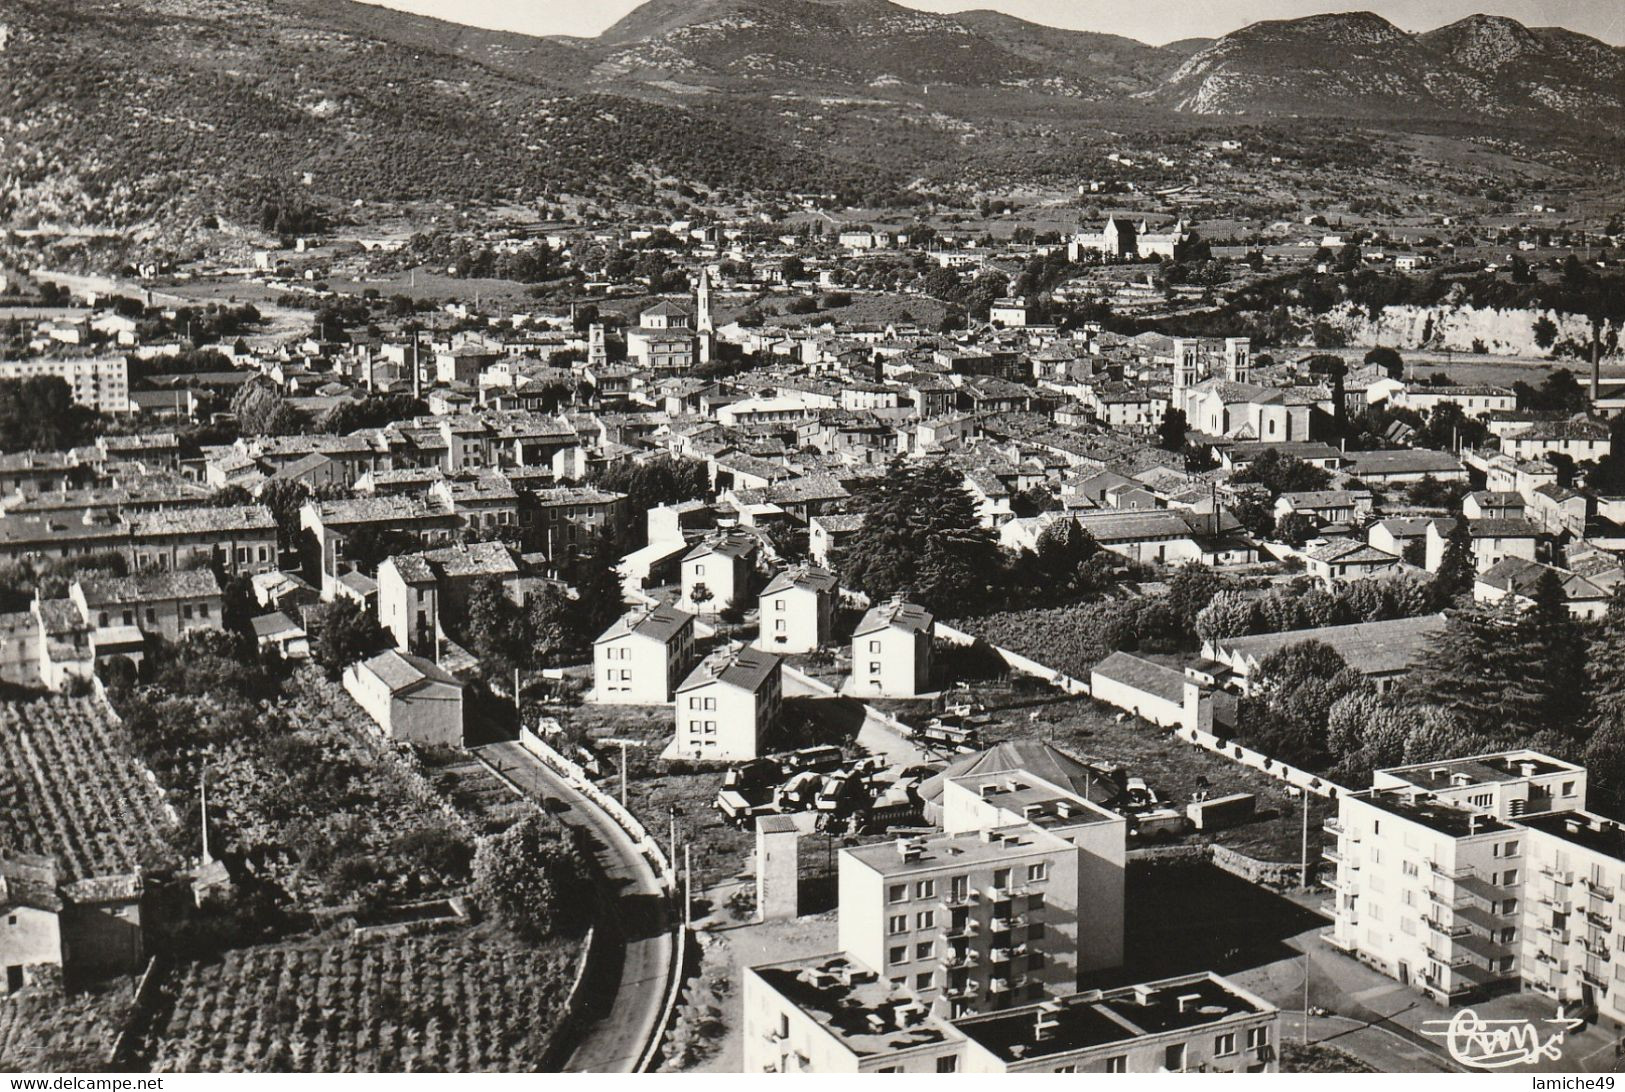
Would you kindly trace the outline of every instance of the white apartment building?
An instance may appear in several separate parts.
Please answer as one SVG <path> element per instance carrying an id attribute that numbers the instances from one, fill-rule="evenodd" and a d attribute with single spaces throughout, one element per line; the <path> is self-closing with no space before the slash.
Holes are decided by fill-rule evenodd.
<path id="1" fill-rule="evenodd" d="M 1475 418 L 1498 412 L 1511 412 L 1517 409 L 1516 394 L 1509 388 L 1488 385 L 1466 386 L 1446 386 L 1412 385 L 1394 394 L 1391 399 L 1393 405 L 1426 414 L 1442 404 L 1451 404 L 1460 408 L 1465 416 Z"/>
<path id="2" fill-rule="evenodd" d="M 1055 1073 L 1278 1072 L 1279 1009 L 1258 996 L 1208 972 L 1108 990 L 1093 990 L 992 1013 L 951 1020 L 938 1017 L 911 995 L 848 956 L 836 953 L 750 968 L 744 973 L 744 1072 L 749 1073 Z"/>
<path id="3" fill-rule="evenodd" d="M 753 537 L 740 533 L 725 533 L 710 538 L 694 546 L 680 561 L 681 587 L 680 603 L 697 613 L 716 613 L 742 603 L 748 591 L 757 551 L 757 542 Z"/>
<path id="4" fill-rule="evenodd" d="M 671 756 L 711 761 L 749 760 L 760 756 L 764 734 L 777 720 L 782 704 L 782 661 L 778 656 L 756 649 L 720 650 L 699 664 L 676 689 L 675 708 L 676 731 Z"/>
<path id="5" fill-rule="evenodd" d="M 816 565 L 802 564 L 781 572 L 770 581 L 759 597 L 759 627 L 758 646 L 769 651 L 785 654 L 814 652 L 830 639 L 838 581 L 833 573 Z"/>
<path id="6" fill-rule="evenodd" d="M 1095 990 L 1011 1011 L 966 1018 L 951 1025 L 966 1040 L 961 1071 L 969 1073 L 1180 1073 L 1189 1072 L 1250 1073 L 1277 1072 L 1278 1009 L 1262 998 L 1214 974 L 1201 973 L 1103 991 Z"/>
<path id="7" fill-rule="evenodd" d="M 594 683 L 591 701 L 612 704 L 664 704 L 670 702 L 678 685 L 692 664 L 694 651 L 694 615 L 670 606 L 634 609 L 612 624 L 594 643 Z"/>
<path id="8" fill-rule="evenodd" d="M 101 413 L 123 413 L 129 411 L 127 363 L 121 355 L 103 358 L 38 358 L 29 360 L 0 362 L 0 380 L 23 380 L 41 377 L 54 377 L 64 380 L 71 392 L 75 403 Z"/>
<path id="9" fill-rule="evenodd" d="M 1495 985 L 1517 983 L 1561 1001 L 1593 1004 L 1616 1021 L 1625 1021 L 1615 981 L 1625 979 L 1625 961 L 1615 968 L 1613 898 L 1625 869 L 1625 834 L 1616 822 L 1585 812 L 1586 770 L 1528 749 L 1376 771 L 1370 791 L 1342 797 L 1338 817 L 1326 824 L 1338 841 L 1325 855 L 1338 867 L 1332 880 L 1334 925 L 1322 935 L 1327 942 L 1442 1002 L 1453 1002 Z"/>
<path id="10" fill-rule="evenodd" d="M 931 689 L 934 622 L 933 616 L 922 607 L 894 599 L 871 608 L 855 629 L 852 641 L 850 692 L 863 696 L 913 697 L 927 692 Z"/>
<path id="11" fill-rule="evenodd" d="M 1122 961 L 1125 819 L 1022 769 L 951 778 L 944 787 L 941 835 L 844 849 L 839 861 L 839 952 L 749 968 L 744 975 L 744 1071 L 846 1073 L 1265 1071 L 1274 1069 L 1279 1017 L 1275 1007 L 1211 974 L 1196 974 L 1134 986 L 1079 992 L 1080 977 L 1117 967 Z"/>

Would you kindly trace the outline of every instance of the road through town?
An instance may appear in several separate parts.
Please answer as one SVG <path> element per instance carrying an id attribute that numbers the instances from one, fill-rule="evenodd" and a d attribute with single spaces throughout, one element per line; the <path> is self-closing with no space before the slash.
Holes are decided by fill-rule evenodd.
<path id="1" fill-rule="evenodd" d="M 652 1040 L 659 1035 L 673 968 L 674 944 L 670 907 L 654 870 L 633 841 L 613 820 L 570 784 L 515 741 L 478 747 L 476 753 L 503 778 L 538 800 L 557 801 L 550 809 L 564 822 L 587 831 L 598 866 L 604 910 L 598 919 L 604 950 L 582 988 L 588 991 L 580 1040 L 563 1068 L 571 1072 L 633 1072 Z"/>

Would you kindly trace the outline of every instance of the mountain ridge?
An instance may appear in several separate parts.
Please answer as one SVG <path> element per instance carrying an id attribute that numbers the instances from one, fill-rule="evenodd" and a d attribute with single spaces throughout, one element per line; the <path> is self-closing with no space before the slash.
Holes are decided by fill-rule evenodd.
<path id="1" fill-rule="evenodd" d="M 1534 144 L 1594 144 L 1598 132 L 1625 133 L 1625 51 L 1561 28 L 1530 28 L 1496 17 L 1473 17 L 1418 36 L 1365 12 L 1254 24 L 1218 39 L 1155 47 L 1124 38 L 1050 28 L 986 10 L 939 17 L 880 0 L 657 0 L 629 14 L 605 40 L 543 38 L 474 28 L 348 0 L 124 0 L 87 21 L 75 0 L 0 0 L 5 79 L 0 88 L 0 220 L 144 226 L 161 236 L 227 213 L 253 220 L 264 201 L 306 196 L 339 202 L 575 202 L 574 208 L 676 208 L 700 191 L 709 196 L 820 191 L 868 206 L 923 193 L 1042 178 L 1054 183 L 1086 170 L 1109 133 L 1198 127 L 1205 116 L 1324 117 L 1397 129 L 1441 125 Z"/>

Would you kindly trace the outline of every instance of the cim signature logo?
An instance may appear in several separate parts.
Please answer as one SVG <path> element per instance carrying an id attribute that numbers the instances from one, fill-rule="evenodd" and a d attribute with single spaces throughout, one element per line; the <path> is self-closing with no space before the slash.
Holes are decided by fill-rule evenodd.
<path id="1" fill-rule="evenodd" d="M 1566 1034 L 1583 1026 L 1584 1021 L 1563 1016 L 1560 1010 L 1557 1017 L 1538 1021 L 1512 1019 L 1502 1020 L 1483 1020 L 1471 1008 L 1458 1011 L 1450 1020 L 1433 1020 L 1424 1022 L 1421 1034 L 1443 1040 L 1451 1057 L 1463 1065 L 1479 1069 L 1498 1069 L 1538 1062 L 1542 1059 L 1561 1060 Z M 1550 1025 L 1550 1031 L 1545 1034 L 1539 1024 Z"/>

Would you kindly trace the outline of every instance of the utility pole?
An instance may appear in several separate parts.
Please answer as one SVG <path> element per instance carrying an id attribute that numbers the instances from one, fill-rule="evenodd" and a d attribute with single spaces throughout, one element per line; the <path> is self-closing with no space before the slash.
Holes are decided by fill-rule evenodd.
<path id="1" fill-rule="evenodd" d="M 623 739 L 620 744 L 621 755 L 620 772 L 620 801 L 624 809 L 627 803 L 627 788 L 628 776 L 627 771 L 628 761 L 627 742 Z"/>
<path id="2" fill-rule="evenodd" d="M 674 803 L 669 808 L 669 848 L 668 861 L 672 867 L 675 867 L 677 838 L 677 810 Z"/>
<path id="3" fill-rule="evenodd" d="M 1308 859 L 1308 835 L 1309 793 L 1307 789 L 1302 789 L 1303 796 L 1301 850 L 1301 883 L 1306 893 L 1309 888 Z"/>
<path id="4" fill-rule="evenodd" d="M 692 892 L 691 888 L 692 882 L 691 855 L 692 842 L 684 845 L 683 916 L 684 929 L 688 928 L 691 922 Z"/>
<path id="5" fill-rule="evenodd" d="M 1310 953 L 1306 942 L 1304 954 L 1304 991 L 1303 1014 L 1301 1023 L 1302 1033 L 1301 1041 L 1305 1045 L 1309 1043 L 1308 1031 L 1310 986 L 1310 976 L 1311 968 Z"/>
<path id="6" fill-rule="evenodd" d="M 206 865 L 211 862 L 209 843 L 208 814 L 207 809 L 206 781 L 207 767 L 205 766 L 200 773 L 200 799 L 202 842 L 202 863 Z"/>

